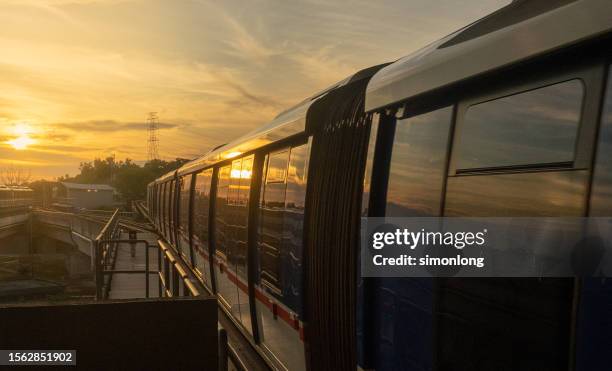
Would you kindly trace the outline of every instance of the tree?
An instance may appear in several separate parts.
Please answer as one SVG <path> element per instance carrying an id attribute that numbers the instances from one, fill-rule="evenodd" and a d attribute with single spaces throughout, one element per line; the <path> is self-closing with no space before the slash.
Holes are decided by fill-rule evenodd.
<path id="1" fill-rule="evenodd" d="M 73 177 L 65 176 L 58 178 L 58 181 L 81 183 L 106 184 L 114 186 L 121 195 L 123 199 L 127 201 L 145 198 L 147 184 L 166 173 L 175 170 L 190 160 L 179 158 L 169 162 L 157 159 L 146 162 L 143 166 L 140 166 L 127 157 L 124 161 L 116 161 L 114 157 L 108 157 L 105 159 L 96 158 L 91 162 L 84 162 L 79 165 L 79 173 Z"/>
<path id="2" fill-rule="evenodd" d="M 30 180 L 31 176 L 31 169 L 25 169 L 19 166 L 11 165 L 10 166 L 0 169 L 0 182 L 6 185 L 11 186 L 18 186 L 26 184 Z"/>

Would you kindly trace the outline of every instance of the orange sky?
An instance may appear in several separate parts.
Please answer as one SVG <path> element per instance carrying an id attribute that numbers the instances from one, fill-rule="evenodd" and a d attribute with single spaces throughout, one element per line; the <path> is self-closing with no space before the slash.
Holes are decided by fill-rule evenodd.
<path id="1" fill-rule="evenodd" d="M 119 160 L 128 157 L 140 162 L 146 158 L 146 119 L 148 111 L 157 111 L 160 118 L 160 153 L 163 158 L 194 157 L 272 119 L 277 113 L 361 68 L 396 59 L 485 15 L 505 4 L 509 0 L 386 0 L 382 1 L 266 0 L 217 1 L 151 0 L 0 0 L 0 167 L 18 166 L 31 171 L 34 179 L 77 173 L 79 162 L 114 154 Z"/>

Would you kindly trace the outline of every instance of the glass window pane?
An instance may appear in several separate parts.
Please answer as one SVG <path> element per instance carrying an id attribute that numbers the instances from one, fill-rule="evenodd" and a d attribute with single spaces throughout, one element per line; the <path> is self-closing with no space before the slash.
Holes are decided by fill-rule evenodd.
<path id="1" fill-rule="evenodd" d="M 584 92 L 584 87 L 580 80 L 576 79 L 474 105 L 467 110 L 459 133 L 456 154 L 456 169 L 469 169 L 571 162 L 574 160 L 574 152 Z"/>
<path id="2" fill-rule="evenodd" d="M 584 212 L 584 198 L 586 193 L 587 177 L 587 171 L 558 171 L 556 172 L 536 172 L 450 177 L 448 180 L 445 207 L 445 216 L 470 217 L 505 217 L 538 216 L 546 217 L 561 216 L 582 216 Z"/>
<path id="3" fill-rule="evenodd" d="M 287 184 L 286 207 L 290 209 L 298 210 L 303 212 L 305 200 L 307 172 L 310 151 L 308 145 L 291 148 L 290 158 L 287 175 Z"/>
<path id="4" fill-rule="evenodd" d="M 231 166 L 226 166 L 219 169 L 215 210 L 215 217 L 216 215 L 215 223 L 216 235 L 215 233 L 216 242 L 215 246 L 217 251 L 225 254 L 226 250 L 225 235 L 227 227 L 226 217 L 227 211 L 226 212 L 229 183 L 229 179 L 231 170 Z"/>
<path id="5" fill-rule="evenodd" d="M 260 261 L 261 267 L 260 276 L 263 285 L 273 292 L 278 295 L 281 293 L 280 284 L 280 262 L 279 258 L 282 235 L 283 213 L 285 202 L 286 185 L 285 181 L 290 151 L 287 150 L 269 155 L 267 173 L 265 178 L 263 196 L 261 203 L 260 228 Z"/>
<path id="6" fill-rule="evenodd" d="M 277 357 L 287 369 L 303 370 L 305 364 L 303 338 L 301 336 L 300 321 L 303 315 L 302 301 L 303 297 L 303 223 L 308 161 L 310 152 L 309 144 L 274 153 L 269 156 L 266 173 L 262 181 L 262 196 L 260 208 L 258 254 L 259 262 L 257 289 L 262 291 L 262 299 L 256 302 L 261 341 L 263 346 Z"/>
<path id="7" fill-rule="evenodd" d="M 254 157 L 250 156 L 242 160 L 239 182 L 238 195 L 238 202 L 235 207 L 235 224 L 236 222 L 235 237 L 236 241 L 233 259 L 235 261 L 237 278 L 236 283 L 238 290 L 238 302 L 240 313 L 240 318 L 242 323 L 250 334 L 252 331 L 252 327 L 250 313 L 250 307 L 248 291 L 248 267 L 247 263 L 248 257 L 248 205 L 249 201 L 252 170 Z"/>
<path id="8" fill-rule="evenodd" d="M 250 318 L 248 291 L 247 250 L 248 203 L 250 190 L 250 183 L 253 160 L 253 156 L 234 160 L 230 166 L 223 167 L 219 171 L 217 195 L 216 243 L 217 251 L 224 253 L 216 256 L 215 272 L 218 284 L 218 290 L 231 312 L 243 325 L 250 333 L 252 329 Z"/>
<path id="9" fill-rule="evenodd" d="M 386 211 L 386 216 L 434 216 L 439 215 L 443 184 L 445 175 L 447 151 L 453 107 L 446 107 L 441 109 L 406 119 L 398 120 L 392 152 Z"/>
<path id="10" fill-rule="evenodd" d="M 216 249 L 214 270 L 217 286 L 217 292 L 220 296 L 224 305 L 231 309 L 232 305 L 238 302 L 238 295 L 236 287 L 230 278 L 230 274 L 235 277 L 234 268 L 227 258 L 228 254 L 228 245 L 231 241 L 230 224 L 230 216 L 228 202 L 229 188 L 231 169 L 230 165 L 219 168 L 218 175 L 217 191 L 215 207 L 215 247 Z M 239 312 L 234 314 L 239 318 Z"/>
<path id="11" fill-rule="evenodd" d="M 179 247 L 189 263 L 190 263 L 191 255 L 189 243 L 189 222 L 191 194 L 191 183 L 192 175 L 188 175 L 180 178 L 180 191 L 179 195 L 180 199 L 179 212 L 179 223 L 178 221 L 179 229 L 178 233 L 179 235 Z"/>
<path id="12" fill-rule="evenodd" d="M 169 200 L 168 198 L 169 206 L 169 231 L 168 229 L 169 236 L 169 240 L 173 245 L 175 242 L 174 234 L 175 232 L 175 206 L 176 204 L 175 199 L 175 195 L 176 185 L 174 180 L 169 183 Z"/>
<path id="13" fill-rule="evenodd" d="M 289 152 L 288 150 L 276 153 L 270 155 L 269 162 L 268 174 L 266 178 L 266 183 L 284 182 L 286 177 Z"/>
<path id="14" fill-rule="evenodd" d="M 208 230 L 209 218 L 210 196 L 210 191 L 213 169 L 208 169 L 196 175 L 196 179 L 194 187 L 193 216 L 193 232 L 192 237 L 194 253 L 194 261 L 196 270 L 203 279 L 204 283 L 211 289 L 210 282 L 209 245 L 210 247 Z"/>

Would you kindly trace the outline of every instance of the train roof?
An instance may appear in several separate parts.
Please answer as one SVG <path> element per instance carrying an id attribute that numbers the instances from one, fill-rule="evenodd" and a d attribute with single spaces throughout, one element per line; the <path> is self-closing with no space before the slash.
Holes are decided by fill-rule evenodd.
<path id="1" fill-rule="evenodd" d="M 375 110 L 442 88 L 447 87 L 484 73 L 489 72 L 542 55 L 612 32 L 612 0 L 549 0 L 545 1 L 517 0 L 484 18 L 413 53 L 400 59 L 376 73 L 369 82 L 366 93 L 365 111 Z"/>
<path id="2" fill-rule="evenodd" d="M 232 158 L 274 142 L 297 134 L 304 133 L 306 129 L 306 116 L 310 107 L 318 100 L 334 90 L 365 78 L 369 78 L 387 63 L 363 69 L 334 84 L 277 115 L 272 121 L 224 145 L 215 148 L 203 156 L 189 162 L 177 170 L 179 176 L 203 169 L 221 161 Z M 156 182 L 164 182 L 175 176 L 176 172 L 172 171 L 157 179 Z"/>

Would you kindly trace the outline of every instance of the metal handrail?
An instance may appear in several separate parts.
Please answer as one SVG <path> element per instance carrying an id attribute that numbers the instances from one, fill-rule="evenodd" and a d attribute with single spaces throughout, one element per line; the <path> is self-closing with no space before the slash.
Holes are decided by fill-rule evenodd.
<path id="1" fill-rule="evenodd" d="M 176 275 L 169 281 L 176 281 L 180 278 L 184 285 L 189 291 L 189 296 L 200 296 L 203 292 L 194 282 L 190 274 L 190 270 L 184 266 L 181 260 L 170 246 L 164 240 L 158 240 L 158 244 L 160 248 L 158 258 L 160 268 L 163 260 L 163 264 L 167 264 L 169 268 L 172 267 L 173 275 Z M 168 287 L 170 286 L 170 282 L 166 282 L 162 269 L 159 269 L 160 288 L 160 292 L 169 293 Z M 162 285 L 164 286 L 162 291 Z"/>
<path id="2" fill-rule="evenodd" d="M 158 271 L 151 272 L 149 267 L 150 257 L 149 249 L 152 247 L 158 247 L 155 245 L 150 245 L 147 240 L 139 239 L 116 239 L 112 240 L 100 240 L 101 243 L 109 242 L 114 243 L 128 243 L 136 245 L 137 244 L 143 244 L 145 249 L 145 270 L 119 270 L 115 269 L 105 270 L 103 272 L 104 275 L 111 275 L 116 273 L 127 274 L 145 274 L 145 291 L 146 289 L 145 297 L 148 298 L 150 297 L 150 289 L 149 291 L 150 283 L 150 274 L 153 273 L 159 275 Z"/>
<path id="3" fill-rule="evenodd" d="M 175 251 L 163 240 L 158 240 L 156 245 L 149 245 L 148 240 L 136 239 L 120 239 L 121 229 L 126 228 L 133 230 L 141 230 L 132 225 L 124 223 L 120 220 L 121 213 L 117 209 L 106 223 L 97 237 L 93 239 L 96 289 L 96 300 L 108 299 L 113 273 L 136 273 L 145 274 L 146 297 L 149 297 L 150 274 L 157 274 L 160 297 L 165 296 L 169 297 L 182 295 L 201 296 L 204 292 L 188 267 L 184 264 Z M 135 270 L 115 270 L 115 264 L 119 243 L 141 244 L 145 245 L 145 269 Z M 158 270 L 152 270 L 149 266 L 149 250 L 153 247 L 157 248 L 158 260 Z M 185 289 L 181 294 L 177 289 L 180 281 Z"/>
<path id="4" fill-rule="evenodd" d="M 96 299 L 100 300 L 108 298 L 112 276 L 104 273 L 108 267 L 114 270 L 117 243 L 116 241 L 119 231 L 119 209 L 116 209 L 109 220 L 104 226 L 94 241 L 94 263 L 95 271 L 96 293 Z"/>

